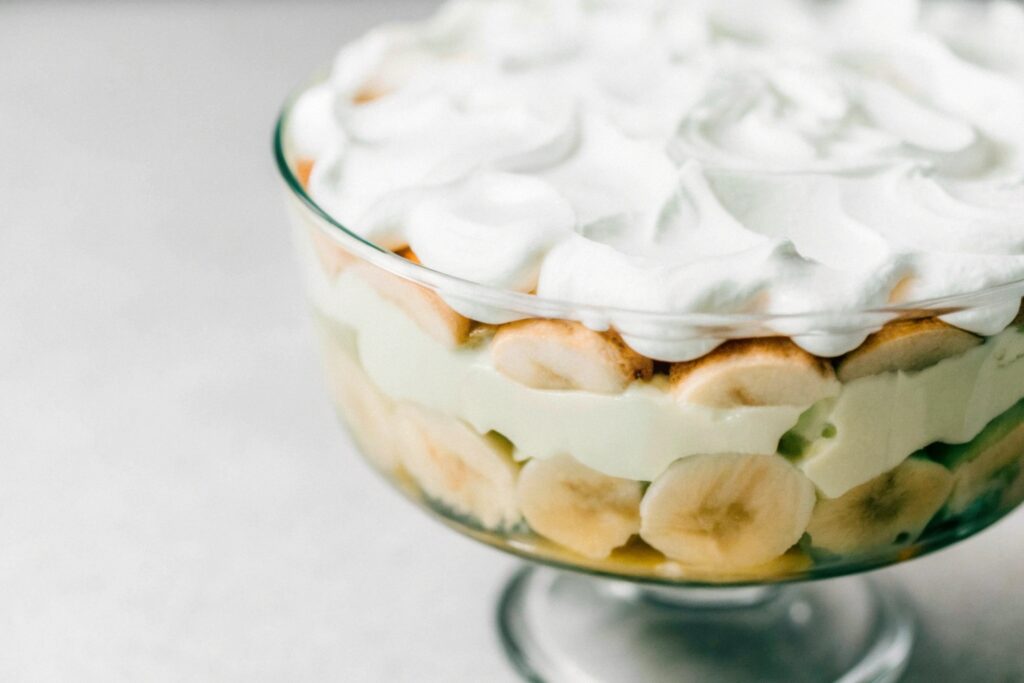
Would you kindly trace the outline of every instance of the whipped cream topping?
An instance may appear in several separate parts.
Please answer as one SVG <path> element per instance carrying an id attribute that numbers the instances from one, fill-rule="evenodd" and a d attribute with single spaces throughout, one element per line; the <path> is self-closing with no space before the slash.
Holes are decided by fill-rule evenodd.
<path id="1" fill-rule="evenodd" d="M 315 159 L 309 192 L 339 222 L 385 248 L 411 247 L 426 266 L 478 283 L 586 305 L 666 313 L 829 313 L 774 322 L 763 333 L 787 334 L 812 353 L 831 357 L 853 349 L 886 319 L 856 311 L 969 292 L 1024 278 L 1024 11 L 1017 2 L 863 0 L 758 2 L 754 0 L 456 0 L 427 22 L 381 28 L 341 50 L 328 80 L 303 94 L 292 113 L 290 132 L 295 153 Z M 616 326 L 635 350 L 662 360 L 684 360 L 704 354 L 717 343 L 704 332 L 619 319 L 582 320 L 593 327 Z M 986 336 L 1004 329 L 1018 312 L 1019 299 L 945 316 L 953 324 Z M 484 322 L 505 322 L 501 315 L 451 296 L 454 308 Z"/>

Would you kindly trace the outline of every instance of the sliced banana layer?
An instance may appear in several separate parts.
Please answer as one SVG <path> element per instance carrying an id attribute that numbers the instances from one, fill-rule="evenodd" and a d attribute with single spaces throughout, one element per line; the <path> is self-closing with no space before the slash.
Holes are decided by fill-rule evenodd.
<path id="1" fill-rule="evenodd" d="M 516 482 L 517 466 L 511 456 L 511 448 L 507 442 L 493 435 L 480 435 L 460 420 L 408 404 L 402 404 L 397 408 L 399 445 L 401 462 L 426 495 L 440 502 L 457 514 L 471 517 L 486 529 L 505 529 L 515 526 L 521 519 L 516 499 Z"/>
<path id="2" fill-rule="evenodd" d="M 830 364 L 806 352 L 784 337 L 728 341 L 699 359 L 672 365 L 670 376 L 671 389 L 677 400 L 718 408 L 731 408 L 741 406 L 755 406 L 810 405 L 821 399 L 838 394 L 839 386 Z"/>
<path id="3" fill-rule="evenodd" d="M 417 284 L 394 275 L 366 262 L 360 262 L 357 266 L 359 276 L 369 283 L 381 296 L 401 308 L 419 327 L 446 346 L 455 347 L 466 341 L 473 322 L 456 312 L 442 300 L 438 294 Z"/>
<path id="4" fill-rule="evenodd" d="M 814 485 L 785 459 L 777 455 L 716 454 L 691 456 L 677 461 L 649 487 L 641 504 L 641 537 L 649 544 L 669 557 L 685 564 L 730 569 L 753 567 L 766 563 L 782 555 L 801 538 L 808 524 L 815 502 Z"/>
<path id="5" fill-rule="evenodd" d="M 535 532 L 565 547 L 591 559 L 602 559 L 627 542 L 640 528 L 639 506 L 643 493 L 643 485 L 636 481 L 611 477 L 586 467 L 568 455 L 530 460 L 520 472 L 517 489 L 519 505 L 526 521 Z"/>
<path id="6" fill-rule="evenodd" d="M 911 458 L 902 464 L 835 499 L 822 499 L 816 505 L 807 530 L 813 547 L 837 554 L 864 554 L 914 542 L 947 500 L 953 487 L 953 475 L 944 467 L 927 459 Z"/>
<path id="7" fill-rule="evenodd" d="M 398 463 L 398 451 L 395 430 L 394 403 L 378 389 L 362 369 L 355 357 L 355 339 L 341 340 L 342 329 L 334 329 L 323 335 L 323 353 L 329 389 L 335 405 L 362 453 L 380 469 L 387 472 L 394 470 Z"/>
<path id="8" fill-rule="evenodd" d="M 847 382 L 863 377 L 897 370 L 908 371 L 920 370 L 946 358 L 958 355 L 983 342 L 982 338 L 954 327 L 934 318 L 927 319 L 896 321 L 888 324 L 879 331 L 869 336 L 862 345 L 842 358 L 836 367 L 840 381 Z"/>
<path id="9" fill-rule="evenodd" d="M 1024 400 L 990 422 L 981 433 L 968 443 L 957 445 L 940 445 L 929 448 L 929 453 L 937 460 L 952 470 L 955 482 L 947 507 L 949 514 L 959 515 L 968 509 L 975 501 L 979 501 L 988 494 L 996 494 L 1013 483 L 1024 457 Z"/>
<path id="10" fill-rule="evenodd" d="M 537 389 L 568 390 L 581 390 L 602 393 L 620 393 L 632 380 L 649 378 L 653 373 L 653 362 L 632 350 L 613 332 L 596 332 L 577 322 L 559 320 L 531 319 L 503 325 L 497 331 L 491 345 L 492 360 L 496 369 L 517 382 Z"/>

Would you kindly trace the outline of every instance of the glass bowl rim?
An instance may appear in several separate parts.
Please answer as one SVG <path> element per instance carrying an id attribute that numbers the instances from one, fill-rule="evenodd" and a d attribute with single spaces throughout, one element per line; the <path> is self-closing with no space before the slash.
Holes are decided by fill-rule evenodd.
<path id="1" fill-rule="evenodd" d="M 409 260 L 362 237 L 336 219 L 309 195 L 289 162 L 286 137 L 287 128 L 295 101 L 314 84 L 324 81 L 323 68 L 319 77 L 311 79 L 287 97 L 274 123 L 273 152 L 277 169 L 292 197 L 314 215 L 326 235 L 355 255 L 392 274 L 442 294 L 449 294 L 474 303 L 491 306 L 526 317 L 604 321 L 630 319 L 635 321 L 695 327 L 725 327 L 807 322 L 816 329 L 831 332 L 835 326 L 843 329 L 877 327 L 889 320 L 934 317 L 982 307 L 1024 297 L 1024 278 L 972 291 L 878 307 L 856 309 L 803 311 L 795 313 L 748 312 L 671 312 L 598 305 L 555 299 L 491 286 L 460 278 Z M 875 322 L 835 325 L 836 319 L 870 316 Z"/>

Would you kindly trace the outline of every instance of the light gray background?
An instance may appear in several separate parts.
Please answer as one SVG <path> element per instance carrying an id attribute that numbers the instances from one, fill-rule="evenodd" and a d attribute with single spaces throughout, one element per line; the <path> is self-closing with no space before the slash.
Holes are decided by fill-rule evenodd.
<path id="1" fill-rule="evenodd" d="M 0 681 L 513 681 L 492 632 L 493 599 L 516 562 L 454 535 L 414 510 L 368 471 L 334 423 L 318 373 L 270 155 L 271 122 L 288 89 L 329 58 L 339 44 L 386 17 L 419 17 L 432 3 L 407 1 L 308 3 L 12 3 L 0 1 Z M 914 681 L 1024 681 L 1024 513 L 949 551 L 893 570 L 916 597 L 926 628 L 907 679 Z"/>

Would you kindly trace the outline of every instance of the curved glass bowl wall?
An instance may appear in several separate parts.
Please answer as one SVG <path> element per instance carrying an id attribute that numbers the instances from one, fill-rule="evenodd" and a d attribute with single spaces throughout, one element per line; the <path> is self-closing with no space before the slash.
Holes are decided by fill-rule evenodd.
<path id="1" fill-rule="evenodd" d="M 723 552 L 720 561 L 692 564 L 667 541 L 660 550 L 638 533 L 641 511 L 663 514 L 643 500 L 652 493 L 652 479 L 630 481 L 586 468 L 576 488 L 596 506 L 567 498 L 544 508 L 530 497 L 565 494 L 537 468 L 524 484 L 520 474 L 531 460 L 529 450 L 517 441 L 529 420 L 507 420 L 516 427 L 512 434 L 472 426 L 501 421 L 488 414 L 515 400 L 529 409 L 558 411 L 562 425 L 554 441 L 571 441 L 596 425 L 584 415 L 574 422 L 573 411 L 600 410 L 605 421 L 616 422 L 614 397 L 598 396 L 580 400 L 566 392 L 524 387 L 493 372 L 488 356 L 497 326 L 458 315 L 447 302 L 484 313 L 488 321 L 551 318 L 592 321 L 602 319 L 679 338 L 720 340 L 754 338 L 773 326 L 771 318 L 751 316 L 672 316 L 600 310 L 488 289 L 447 277 L 364 242 L 333 221 L 304 193 L 302 160 L 290 158 L 285 140 L 286 116 L 279 126 L 277 156 L 287 185 L 294 231 L 322 339 L 329 384 L 339 413 L 369 460 L 407 496 L 461 532 L 500 549 L 541 562 L 624 578 L 673 583 L 742 583 L 807 579 L 860 571 L 917 557 L 970 535 L 997 520 L 1023 500 L 1024 408 L 1009 400 L 1006 387 L 1023 369 L 1005 355 L 1018 352 L 1015 327 L 966 351 L 982 358 L 950 371 L 951 382 L 921 382 L 921 393 L 940 387 L 940 393 L 920 396 L 924 412 L 960 398 L 940 394 L 973 392 L 971 407 L 984 404 L 993 418 L 966 444 L 925 443 L 891 468 L 834 500 L 818 494 L 808 530 L 775 557 L 754 553 L 762 561 L 745 565 L 742 553 Z M 846 323 L 828 320 L 827 333 L 886 320 L 932 319 L 938 313 L 988 305 L 1020 295 L 1020 284 L 922 307 L 861 312 Z M 830 423 L 814 424 L 814 408 L 795 415 L 773 451 L 800 471 L 809 423 L 827 437 Z M 549 478 L 571 488 L 575 463 L 547 466 Z M 630 412 L 648 407 L 638 400 L 623 402 L 622 431 L 640 424 Z M 714 542 L 714 532 L 742 534 L 705 513 L 709 527 L 701 532 Z M 718 430 L 748 429 L 753 422 L 723 414 Z M 691 517 L 679 524 L 700 524 L 700 512 L 681 507 L 676 514 Z M 550 440 L 544 433 L 526 434 L 526 444 Z M 658 390 L 664 381 L 657 373 L 644 381 Z M 479 400 L 492 405 L 465 410 L 465 400 Z M 535 431 L 551 429 L 551 420 L 537 419 Z M 777 501 L 780 514 L 789 514 L 790 501 Z M 813 529 L 820 528 L 828 543 L 817 544 Z M 756 515 L 757 510 L 735 508 L 737 516 Z M 932 418 L 918 411 L 911 417 L 923 422 Z M 776 464 L 766 462 L 764 475 L 770 477 Z M 909 422 L 895 427 L 911 430 L 921 427 Z M 957 364 L 957 356 L 944 360 L 946 367 Z M 861 438 L 840 433 L 833 438 Z M 768 525 L 762 534 L 777 533 Z"/>

